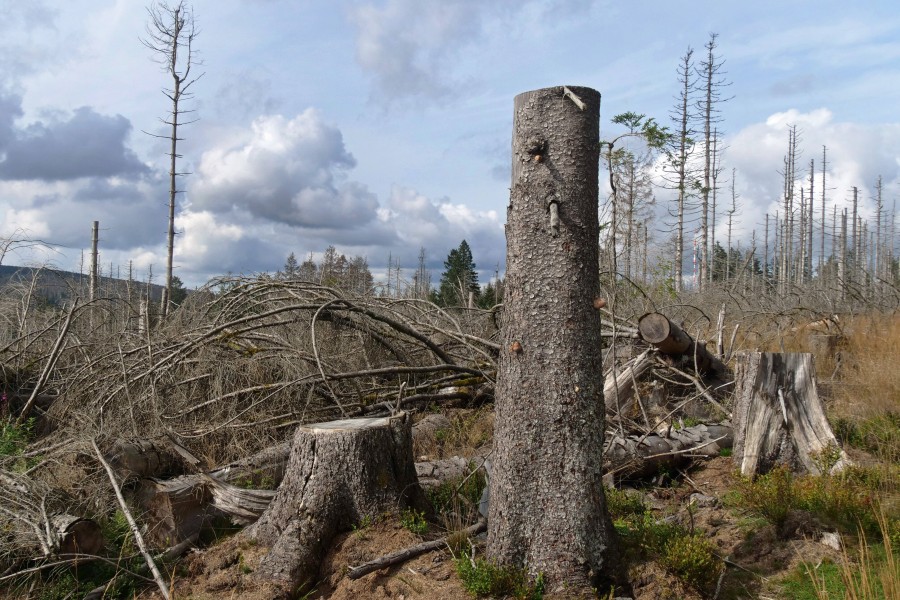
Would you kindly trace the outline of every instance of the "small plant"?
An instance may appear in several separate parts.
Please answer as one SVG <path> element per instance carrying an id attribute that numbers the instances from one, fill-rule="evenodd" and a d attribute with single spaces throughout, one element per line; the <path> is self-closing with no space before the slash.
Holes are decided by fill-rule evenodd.
<path id="1" fill-rule="evenodd" d="M 727 448 L 721 448 L 719 452 L 719 456 L 724 457 L 731 457 L 733 454 L 733 449 L 729 447 L 725 447 Z"/>
<path id="2" fill-rule="evenodd" d="M 426 495 L 434 509 L 436 513 L 444 513 L 452 504 L 456 496 L 461 498 L 463 502 L 475 507 L 479 504 L 486 482 L 483 471 L 479 469 L 467 477 L 454 478 L 426 491 Z M 470 468 L 475 469 L 476 465 L 471 464 Z"/>
<path id="3" fill-rule="evenodd" d="M 17 426 L 12 418 L 5 418 L 0 426 L 0 456 L 16 456 L 22 453 L 30 440 L 31 439 L 34 426 L 34 419 L 30 418 L 21 425 Z"/>
<path id="4" fill-rule="evenodd" d="M 686 583 L 700 590 L 708 589 L 715 583 L 724 565 L 720 559 L 716 556 L 710 543 L 707 539 L 698 535 L 684 535 L 671 538 L 665 545 L 661 558 L 662 564 L 670 571 Z"/>
<path id="5" fill-rule="evenodd" d="M 739 484 L 742 504 L 780 529 L 784 524 L 790 512 L 798 506 L 798 499 L 793 474 L 787 466 L 779 465 L 768 473 L 760 476 L 755 480 L 744 479 Z"/>
<path id="6" fill-rule="evenodd" d="M 811 456 L 814 464 L 821 474 L 829 474 L 834 466 L 837 465 L 841 458 L 841 451 L 840 447 L 833 443 L 829 443 L 825 448 Z"/>
<path id="7" fill-rule="evenodd" d="M 424 535 L 428 529 L 428 524 L 425 518 L 424 512 L 413 510 L 415 509 L 405 509 L 400 516 L 400 521 L 404 528 L 417 535 Z"/>
<path id="8" fill-rule="evenodd" d="M 613 520 L 626 518 L 633 515 L 642 515 L 648 511 L 641 498 L 636 495 L 632 494 L 613 488 L 605 488 L 605 493 L 607 508 L 610 515 Z"/>
<path id="9" fill-rule="evenodd" d="M 496 565 L 484 559 L 474 559 L 474 547 L 471 555 L 463 554 L 456 559 L 457 571 L 462 581 L 463 587 L 470 593 L 479 597 L 502 597 L 511 596 L 519 600 L 539 600 L 543 599 L 544 585 L 543 576 L 540 574 L 532 581 L 525 570 L 517 569 Z"/>
<path id="10" fill-rule="evenodd" d="M 358 524 L 353 524 L 352 529 L 355 534 L 359 536 L 363 536 L 365 530 L 372 526 L 374 521 L 371 515 L 367 515 L 362 518 Z"/>

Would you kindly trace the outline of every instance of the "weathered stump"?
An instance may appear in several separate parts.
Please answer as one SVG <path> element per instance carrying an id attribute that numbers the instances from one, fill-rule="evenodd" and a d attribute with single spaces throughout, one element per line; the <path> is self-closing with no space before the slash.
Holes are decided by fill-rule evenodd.
<path id="1" fill-rule="evenodd" d="M 296 432 L 284 479 L 270 505 L 257 522 L 248 528 L 243 534 L 272 549 L 259 564 L 256 575 L 291 590 L 313 584 L 327 546 L 336 535 L 369 518 L 408 507 L 425 509 L 425 498 L 417 482 L 412 453 L 410 418 L 406 413 L 394 417 L 341 420 L 327 423 L 301 426 Z"/>
<path id="2" fill-rule="evenodd" d="M 738 354 L 735 371 L 736 395 L 734 414 L 735 441 L 733 456 L 743 475 L 751 477 L 768 471 L 777 464 L 789 464 L 793 469 L 819 474 L 824 466 L 833 471 L 840 470 L 850 462 L 839 446 L 825 415 L 817 393 L 813 356 L 808 353 L 765 353 L 749 352 Z M 825 455 L 834 452 L 834 456 L 831 462 Z"/>

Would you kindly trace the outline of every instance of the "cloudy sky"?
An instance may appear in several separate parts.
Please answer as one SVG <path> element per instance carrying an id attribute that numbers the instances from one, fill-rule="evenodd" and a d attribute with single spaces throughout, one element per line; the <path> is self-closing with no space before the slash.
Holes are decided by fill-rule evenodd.
<path id="1" fill-rule="evenodd" d="M 741 206 L 736 234 L 745 238 L 779 202 L 781 167 L 790 123 L 801 129 L 801 165 L 829 150 L 829 201 L 842 206 L 857 185 L 870 212 L 873 181 L 882 174 L 888 203 L 900 192 L 900 15 L 895 0 L 778 2 L 545 0 L 199 0 L 192 4 L 200 33 L 195 44 L 202 62 L 191 108 L 197 121 L 183 129 L 181 170 L 193 173 L 183 179 L 177 219 L 176 273 L 193 286 L 224 272 L 248 274 L 279 269 L 288 253 L 320 254 L 330 243 L 346 254 L 366 255 L 377 274 L 391 255 L 411 270 L 424 246 L 436 280 L 448 250 L 467 238 L 479 267 L 491 272 L 505 260 L 503 225 L 508 194 L 512 100 L 521 91 L 562 84 L 591 86 L 601 91 L 604 135 L 611 116 L 630 109 L 666 121 L 677 91 L 676 64 L 689 45 L 701 52 L 710 32 L 717 32 L 733 99 L 722 105 L 725 174 L 734 167 Z M 76 271 L 94 219 L 101 222 L 101 264 L 125 265 L 132 259 L 139 275 L 164 266 L 167 192 L 167 151 L 160 119 L 169 107 L 161 91 L 170 81 L 140 40 L 147 21 L 146 3 L 138 0 L 0 0 L 0 235 L 22 235 L 54 244 L 37 254 L 6 256 L 6 264 L 43 260 Z M 660 220 L 658 238 L 667 236 Z"/>

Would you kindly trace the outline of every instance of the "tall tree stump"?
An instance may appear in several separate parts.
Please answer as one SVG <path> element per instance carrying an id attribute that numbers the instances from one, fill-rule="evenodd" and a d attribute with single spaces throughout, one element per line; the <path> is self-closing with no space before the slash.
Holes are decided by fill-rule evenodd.
<path id="1" fill-rule="evenodd" d="M 819 475 L 824 466 L 836 472 L 850 463 L 847 455 L 841 450 L 826 417 L 816 389 L 815 367 L 810 353 L 770 353 L 746 352 L 738 354 L 735 370 L 736 392 L 734 415 L 735 438 L 733 456 L 743 475 L 750 477 L 767 472 L 777 464 L 786 464 L 795 470 Z M 833 464 L 829 464 L 826 454 L 834 453 Z"/>
<path id="2" fill-rule="evenodd" d="M 329 543 L 337 534 L 348 530 L 368 517 L 372 518 L 408 507 L 425 509 L 425 498 L 418 485 L 413 461 L 410 417 L 404 413 L 394 417 L 353 419 L 301 426 L 296 432 L 284 478 L 270 505 L 257 522 L 244 531 L 246 535 L 271 549 L 257 569 L 257 576 L 292 590 L 315 583 L 321 560 Z"/>
<path id="3" fill-rule="evenodd" d="M 507 222 L 507 268 L 496 401 L 494 451 L 488 524 L 488 556 L 500 563 L 525 568 L 532 574 L 543 573 L 551 591 L 566 588 L 572 592 L 588 591 L 599 582 L 612 538 L 602 488 L 604 413 L 600 317 L 592 302 L 599 290 L 598 223 L 599 92 L 583 87 L 554 87 L 519 94 L 515 99 L 512 151 L 512 183 Z"/>

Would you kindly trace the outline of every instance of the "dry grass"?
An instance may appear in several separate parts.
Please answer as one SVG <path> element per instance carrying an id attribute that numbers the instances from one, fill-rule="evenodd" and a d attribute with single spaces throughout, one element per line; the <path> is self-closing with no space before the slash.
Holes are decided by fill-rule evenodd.
<path id="1" fill-rule="evenodd" d="M 833 411 L 836 416 L 850 416 L 868 418 L 894 413 L 900 413 L 900 370 L 897 366 L 900 355 L 900 314 L 887 315 L 867 315 L 854 318 L 845 330 L 846 336 L 839 373 L 840 383 L 835 390 Z"/>

